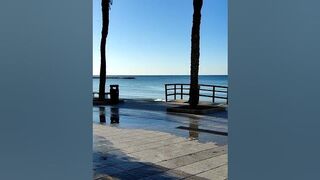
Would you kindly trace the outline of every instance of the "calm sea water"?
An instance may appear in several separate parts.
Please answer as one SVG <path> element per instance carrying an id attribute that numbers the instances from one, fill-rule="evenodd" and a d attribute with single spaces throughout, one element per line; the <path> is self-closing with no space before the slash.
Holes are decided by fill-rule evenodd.
<path id="1" fill-rule="evenodd" d="M 189 81 L 189 76 L 178 76 L 175 75 L 171 76 L 132 76 L 136 79 L 107 79 L 107 87 L 106 91 L 109 91 L 109 84 L 118 84 L 119 88 L 120 98 L 140 99 L 141 98 L 154 99 L 152 100 L 160 101 L 165 99 L 165 84 L 176 83 L 184 83 L 189 84 L 190 80 Z M 228 76 L 224 75 L 200 75 L 199 78 L 199 84 L 218 85 L 228 85 Z M 93 91 L 97 93 L 99 86 L 99 78 L 93 78 Z M 210 99 L 201 96 L 200 100 L 210 101 Z M 183 97 L 186 98 L 188 97 Z"/>

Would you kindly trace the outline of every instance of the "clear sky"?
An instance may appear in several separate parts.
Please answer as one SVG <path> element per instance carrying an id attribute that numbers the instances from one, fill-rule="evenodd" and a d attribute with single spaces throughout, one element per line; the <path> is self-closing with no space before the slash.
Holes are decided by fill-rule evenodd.
<path id="1" fill-rule="evenodd" d="M 109 32 L 107 40 L 107 75 L 190 75 L 191 33 L 193 9 L 193 0 L 113 0 L 110 12 L 110 17 Z M 200 69 L 199 74 L 208 75 L 227 74 L 227 0 L 203 0 L 200 41 Z M 99 75 L 100 58 L 101 19 L 101 0 L 93 0 L 93 75 Z"/>

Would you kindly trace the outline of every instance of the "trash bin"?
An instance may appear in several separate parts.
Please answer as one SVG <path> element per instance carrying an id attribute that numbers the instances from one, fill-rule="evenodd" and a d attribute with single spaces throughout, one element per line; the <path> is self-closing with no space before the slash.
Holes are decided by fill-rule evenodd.
<path id="1" fill-rule="evenodd" d="M 119 85 L 110 85 L 110 102 L 113 104 L 117 104 L 119 101 Z"/>

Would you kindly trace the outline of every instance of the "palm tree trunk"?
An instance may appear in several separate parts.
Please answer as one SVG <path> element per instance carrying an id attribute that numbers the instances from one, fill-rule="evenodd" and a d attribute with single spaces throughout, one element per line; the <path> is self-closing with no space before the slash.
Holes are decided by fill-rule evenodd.
<path id="1" fill-rule="evenodd" d="M 100 68 L 99 93 L 99 98 L 100 100 L 104 100 L 105 98 L 105 93 L 106 75 L 106 41 L 108 33 L 109 19 L 110 0 L 102 0 L 101 7 L 102 5 L 102 32 L 100 48 L 101 62 Z"/>
<path id="2" fill-rule="evenodd" d="M 191 67 L 190 84 L 189 99 L 189 103 L 191 107 L 195 107 L 198 105 L 199 101 L 199 92 L 198 77 L 199 67 L 200 47 L 200 33 L 201 13 L 201 7 L 202 9 L 203 0 L 193 0 L 194 13 L 193 16 L 193 22 L 191 40 Z"/>

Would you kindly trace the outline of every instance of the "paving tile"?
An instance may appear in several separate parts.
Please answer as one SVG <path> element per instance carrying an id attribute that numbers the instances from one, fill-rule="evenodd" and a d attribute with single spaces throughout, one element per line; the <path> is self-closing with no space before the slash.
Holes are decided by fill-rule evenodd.
<path id="1" fill-rule="evenodd" d="M 219 146 L 214 143 L 200 143 L 197 141 L 193 141 L 167 133 L 136 129 L 122 129 L 113 127 L 98 125 L 94 125 L 93 148 L 93 159 L 94 179 L 98 179 L 102 180 L 107 179 L 183 179 L 215 179 L 220 180 L 227 178 L 227 146 Z"/>
<path id="2" fill-rule="evenodd" d="M 161 148 L 165 146 L 169 146 L 173 144 L 179 143 L 187 141 L 186 139 L 182 138 L 171 137 L 166 139 L 165 139 L 149 143 L 143 144 L 142 145 L 129 147 L 124 149 L 124 152 L 132 154 L 132 153 L 136 153 L 140 151 L 149 150 L 147 149 Z"/>
<path id="3" fill-rule="evenodd" d="M 149 137 L 151 138 L 145 137 L 148 139 L 139 139 L 127 141 L 119 142 L 111 141 L 112 143 L 112 147 L 118 149 L 122 149 L 126 150 L 127 148 L 140 146 L 143 145 L 155 142 L 161 141 L 161 140 L 170 138 L 170 135 L 159 135 L 161 136 L 157 136 Z"/>
<path id="4" fill-rule="evenodd" d="M 190 164 L 203 160 L 220 155 L 225 154 L 226 154 L 226 150 L 227 151 L 225 146 L 221 147 L 218 147 L 202 151 L 200 151 L 182 156 L 176 158 L 163 161 L 156 163 L 156 164 L 167 168 L 174 169 L 178 167 L 184 166 Z"/>
<path id="5" fill-rule="evenodd" d="M 186 173 L 182 171 L 176 170 L 169 170 L 167 171 L 166 171 L 162 173 L 156 174 L 145 178 L 141 178 L 144 180 L 156 180 L 169 179 L 167 180 L 176 179 L 181 179 L 191 176 L 191 175 Z"/>
<path id="6" fill-rule="evenodd" d="M 117 173 L 110 176 L 114 179 L 112 180 L 119 180 L 117 179 L 122 180 L 136 180 L 136 177 L 133 176 L 126 173 Z"/>
<path id="7" fill-rule="evenodd" d="M 228 177 L 221 176 L 216 174 L 214 170 L 210 170 L 196 175 L 197 177 L 215 180 L 226 180 L 227 178 Z"/>
<path id="8" fill-rule="evenodd" d="M 203 173 L 207 174 L 213 174 L 227 178 L 228 170 L 228 166 L 226 163 L 225 165 L 212 169 L 206 172 Z"/>
<path id="9" fill-rule="evenodd" d="M 138 168 L 127 171 L 125 172 L 133 176 L 138 179 L 143 178 L 144 178 L 155 175 L 155 174 L 159 174 L 164 172 L 168 170 L 169 169 L 158 166 L 152 165 L 151 165 L 148 165 Z"/>
<path id="10" fill-rule="evenodd" d="M 110 175 L 119 173 L 123 172 L 123 170 L 116 168 L 108 166 L 104 166 L 106 167 L 97 168 L 94 172 L 97 174 L 102 175 Z"/>
<path id="11" fill-rule="evenodd" d="M 124 163 L 119 163 L 115 164 L 115 167 L 120 169 L 128 171 L 126 170 L 129 170 L 139 168 L 146 165 L 145 163 L 137 162 L 122 162 Z"/>
<path id="12" fill-rule="evenodd" d="M 217 179 L 210 179 L 202 177 L 200 177 L 193 175 L 195 176 L 191 176 L 184 179 L 185 180 L 219 180 Z"/>
<path id="13" fill-rule="evenodd" d="M 223 155 L 222 155 L 201 161 L 199 161 L 195 163 L 184 166 L 177 168 L 177 170 L 180 170 L 193 175 L 201 173 L 217 167 L 227 164 L 227 155 L 225 154 Z"/>
<path id="14" fill-rule="evenodd" d="M 155 163 L 161 161 L 174 158 L 192 153 L 193 153 L 207 149 L 210 149 L 216 147 L 214 144 L 199 144 L 192 141 L 186 141 L 188 142 L 184 142 L 170 145 L 171 146 L 159 147 L 161 148 L 150 149 L 143 151 L 142 151 L 135 153 L 129 154 L 135 157 L 139 158 L 143 161 L 147 161 Z"/>

